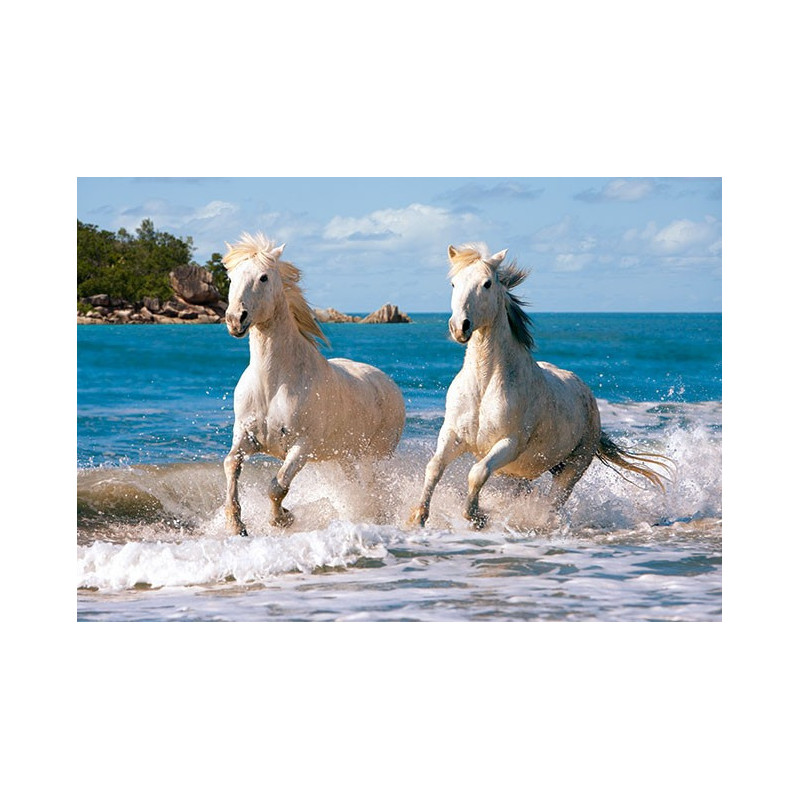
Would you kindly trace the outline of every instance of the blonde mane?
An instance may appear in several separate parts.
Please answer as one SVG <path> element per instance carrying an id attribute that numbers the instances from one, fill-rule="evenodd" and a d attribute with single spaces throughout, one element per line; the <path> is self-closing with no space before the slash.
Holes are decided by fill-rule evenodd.
<path id="1" fill-rule="evenodd" d="M 223 257 L 223 263 L 229 273 L 246 260 L 251 259 L 261 266 L 275 266 L 279 272 L 284 293 L 298 330 L 307 340 L 319 348 L 320 341 L 329 344 L 328 339 L 322 331 L 307 302 L 299 285 L 302 273 L 299 269 L 289 262 L 274 259 L 271 255 L 277 244 L 260 233 L 254 236 L 245 233 L 235 245 L 227 243 L 228 251 Z"/>
<path id="2" fill-rule="evenodd" d="M 457 247 L 453 248 L 450 255 L 451 268 L 448 274 L 448 278 L 452 278 L 461 271 L 478 260 L 483 260 L 490 257 L 488 247 L 483 243 L 468 243 Z"/>

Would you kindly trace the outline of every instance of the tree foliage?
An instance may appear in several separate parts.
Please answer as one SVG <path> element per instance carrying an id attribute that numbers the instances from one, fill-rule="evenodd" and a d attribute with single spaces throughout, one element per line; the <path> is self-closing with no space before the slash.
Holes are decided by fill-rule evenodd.
<path id="1" fill-rule="evenodd" d="M 223 255 L 215 251 L 203 267 L 207 269 L 212 273 L 213 278 L 213 282 L 222 297 L 227 297 L 230 282 L 227 271 L 222 261 Z"/>
<path id="2" fill-rule="evenodd" d="M 136 302 L 147 296 L 168 300 L 173 294 L 169 281 L 169 273 L 178 266 L 192 263 L 193 244 L 191 237 L 181 238 L 155 229 L 152 220 L 146 218 L 132 235 L 122 227 L 117 233 L 101 230 L 94 225 L 77 222 L 77 298 L 100 294 L 108 294 L 113 298 Z"/>

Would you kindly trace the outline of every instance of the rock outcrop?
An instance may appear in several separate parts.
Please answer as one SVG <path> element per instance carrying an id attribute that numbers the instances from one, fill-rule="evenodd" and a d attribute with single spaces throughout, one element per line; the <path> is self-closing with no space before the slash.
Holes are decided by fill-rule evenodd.
<path id="1" fill-rule="evenodd" d="M 219 323 L 224 321 L 227 304 L 214 285 L 212 273 L 204 268 L 186 264 L 172 271 L 169 277 L 174 296 L 165 302 L 153 297 L 144 297 L 142 301 L 133 303 L 112 298 L 106 294 L 100 294 L 80 299 L 77 322 L 81 324 Z M 344 313 L 333 308 L 311 309 L 317 321 L 323 323 L 407 323 L 412 320 L 396 306 L 388 303 L 364 318 Z"/>
<path id="2" fill-rule="evenodd" d="M 172 271 L 169 276 L 174 295 L 167 301 L 145 296 L 141 302 L 129 302 L 112 298 L 104 293 L 79 300 L 84 307 L 91 306 L 91 310 L 82 313 L 79 308 L 77 320 L 78 324 L 105 324 L 218 323 L 224 320 L 227 303 L 220 295 L 214 284 L 211 272 L 201 267 L 186 265 Z"/>
<path id="3" fill-rule="evenodd" d="M 209 270 L 195 265 L 183 265 L 172 271 L 169 277 L 171 286 L 175 293 L 176 297 L 190 304 L 208 305 L 218 302 L 222 299 L 213 282 L 213 275 Z"/>
<path id="4" fill-rule="evenodd" d="M 387 303 L 379 309 L 373 312 L 360 321 L 363 323 L 410 323 L 410 319 L 407 315 L 400 311 L 396 305 Z"/>
<path id="5" fill-rule="evenodd" d="M 317 321 L 322 323 L 331 322 L 337 323 L 350 322 L 361 322 L 361 317 L 346 314 L 333 308 L 322 309 L 314 308 L 312 312 Z"/>
<path id="6" fill-rule="evenodd" d="M 346 314 L 333 308 L 322 309 L 316 308 L 311 310 L 319 323 L 338 323 L 342 322 L 353 323 L 408 323 L 412 320 L 395 305 L 387 303 L 379 309 L 364 317 Z"/>

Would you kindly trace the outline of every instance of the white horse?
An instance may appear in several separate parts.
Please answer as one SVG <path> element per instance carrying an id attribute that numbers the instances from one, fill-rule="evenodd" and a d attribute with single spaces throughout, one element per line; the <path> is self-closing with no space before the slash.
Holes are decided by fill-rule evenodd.
<path id="1" fill-rule="evenodd" d="M 404 399 L 398 387 L 388 376 L 373 366 L 340 358 L 327 360 L 319 351 L 319 340 L 327 341 L 299 288 L 300 270 L 280 259 L 283 249 L 261 235 L 246 235 L 234 246 L 229 245 L 223 261 L 230 276 L 229 303 L 225 320 L 230 334 L 240 339 L 249 333 L 250 361 L 234 391 L 235 420 L 231 450 L 223 462 L 227 481 L 226 524 L 229 533 L 246 536 L 238 494 L 238 481 L 244 456 L 260 451 L 283 461 L 269 488 L 273 525 L 289 526 L 294 518 L 281 504 L 298 472 L 309 460 L 335 460 L 347 465 L 361 459 L 372 460 L 390 455 L 398 445 L 405 421 Z"/>
<path id="2" fill-rule="evenodd" d="M 449 328 L 452 336 L 458 343 L 468 343 L 463 366 L 450 385 L 446 398 L 445 420 L 439 434 L 436 451 L 427 466 L 420 504 L 414 511 L 410 520 L 423 526 L 428 518 L 432 494 L 446 467 L 463 452 L 470 452 L 478 459 L 469 472 L 467 502 L 464 516 L 479 528 L 486 524 L 486 516 L 479 511 L 478 496 L 487 479 L 497 471 L 531 480 L 549 470 L 553 476 L 549 497 L 554 512 L 561 508 L 593 458 L 638 473 L 663 490 L 662 477 L 641 462 L 667 467 L 670 460 L 654 454 L 625 452 L 602 431 L 596 400 L 588 386 L 572 373 L 531 358 L 533 340 L 528 317 L 511 291 L 529 275 L 514 264 L 501 268 L 507 249 L 492 255 L 482 243 L 449 248 L 450 272 L 453 287 Z"/>

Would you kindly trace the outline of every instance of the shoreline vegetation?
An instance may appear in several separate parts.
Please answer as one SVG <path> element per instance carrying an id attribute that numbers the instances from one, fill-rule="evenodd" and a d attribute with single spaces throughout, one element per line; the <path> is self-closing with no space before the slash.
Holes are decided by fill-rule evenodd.
<path id="1" fill-rule="evenodd" d="M 227 304 L 228 277 L 220 254 L 215 252 L 203 267 L 190 257 L 194 248 L 191 237 L 181 238 L 156 230 L 151 220 L 145 219 L 133 235 L 123 228 L 115 234 L 78 221 L 77 236 L 77 324 L 218 324 L 224 321 Z M 364 317 L 344 313 L 332 308 L 311 310 L 318 322 L 346 323 L 408 323 L 412 320 L 395 305 L 388 303 Z"/>

